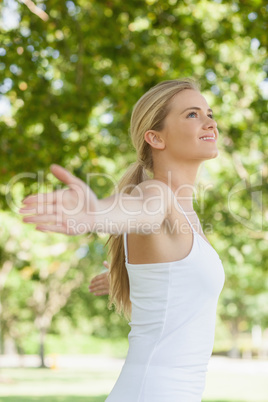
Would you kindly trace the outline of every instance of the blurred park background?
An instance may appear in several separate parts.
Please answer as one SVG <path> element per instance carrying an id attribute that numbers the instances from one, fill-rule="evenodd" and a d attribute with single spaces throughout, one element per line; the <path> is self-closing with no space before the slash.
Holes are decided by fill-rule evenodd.
<path id="1" fill-rule="evenodd" d="M 133 105 L 146 90 L 163 80 L 187 77 L 195 78 L 214 113 L 220 133 L 218 142 L 219 156 L 203 164 L 198 179 L 195 207 L 205 234 L 220 256 L 225 270 L 225 285 L 219 299 L 214 349 L 204 397 L 206 401 L 223 402 L 268 401 L 268 288 L 267 181 L 268 111 L 267 2 L 263 0 L 242 1 L 172 0 L 67 0 L 3 0 L 0 6 L 0 271 L 0 401 L 27 401 L 102 402 L 111 389 L 119 373 L 127 351 L 129 326 L 126 320 L 107 309 L 107 296 L 96 297 L 87 290 L 90 280 L 105 269 L 101 263 L 108 258 L 105 243 L 109 237 L 94 234 L 75 237 L 37 232 L 32 225 L 23 224 L 18 212 L 23 198 L 32 193 L 50 191 L 61 186 L 48 170 L 52 163 L 60 164 L 90 184 L 99 198 L 108 197 L 115 189 L 117 181 L 135 157 L 129 138 L 129 121 Z"/>

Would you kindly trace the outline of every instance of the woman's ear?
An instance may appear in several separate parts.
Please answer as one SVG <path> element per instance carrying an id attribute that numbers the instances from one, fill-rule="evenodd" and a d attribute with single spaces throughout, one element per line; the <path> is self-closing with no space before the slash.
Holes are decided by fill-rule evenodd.
<path id="1" fill-rule="evenodd" d="M 161 149 L 161 150 L 165 149 L 165 142 L 160 133 L 156 131 L 152 130 L 148 130 L 144 135 L 144 138 L 147 143 L 152 147 L 156 149 Z"/>

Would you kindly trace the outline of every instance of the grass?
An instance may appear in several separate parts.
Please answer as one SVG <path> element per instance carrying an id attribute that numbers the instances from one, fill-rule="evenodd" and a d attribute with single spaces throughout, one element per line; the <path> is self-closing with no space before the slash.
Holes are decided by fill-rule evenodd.
<path id="1" fill-rule="evenodd" d="M 107 396 L 82 397 L 72 396 L 59 396 L 35 397 L 11 397 L 7 396 L 9 397 L 0 397 L 0 401 L 3 402 L 57 402 L 104 402 L 107 397 Z M 213 402 L 244 402 L 242 401 L 221 400 L 215 400 L 214 398 Z M 212 401 L 204 400 L 201 402 L 210 402 Z"/>
<path id="2" fill-rule="evenodd" d="M 64 334 L 59 335 L 53 334 L 48 334 L 46 337 L 45 348 L 46 354 L 101 354 L 112 357 L 120 358 L 124 358 L 127 353 L 129 344 L 127 336 L 115 338 L 102 338 L 72 330 L 72 336 L 68 336 L 68 331 Z M 231 338 L 222 327 L 218 325 L 216 328 L 216 332 L 213 351 L 216 354 L 226 354 L 233 347 L 233 342 Z M 39 350 L 39 334 L 34 332 L 21 344 L 25 354 L 36 354 Z M 242 354 L 243 351 L 251 351 L 253 356 L 257 356 L 257 349 L 252 347 L 251 334 L 240 334 L 236 344 Z M 217 331 L 222 332 L 220 337 Z"/>
<path id="3" fill-rule="evenodd" d="M 44 396 L 46 397 L 38 396 L 23 396 L 15 396 L 17 397 L 12 396 L 0 397 L 0 402 L 56 402 L 104 402 L 107 397 L 107 395 L 89 397 L 87 396 L 81 397 L 73 395 L 69 396 L 56 396 L 50 395 L 52 396 Z M 243 401 L 233 400 L 227 399 L 229 400 L 222 400 L 224 399 L 217 400 L 213 399 L 213 401 L 214 402 L 245 402 Z M 204 398 L 202 402 L 211 402 L 212 400 L 204 400 Z"/>
<path id="4" fill-rule="evenodd" d="M 113 386 L 119 374 L 120 369 L 108 370 L 104 368 L 98 370 L 90 369 L 60 369 L 56 370 L 46 369 L 19 368 L 13 369 L 1 369 L 1 376 L 7 380 L 0 384 L 0 402 L 104 402 Z M 268 388 L 267 376 L 263 373 L 256 374 L 227 372 L 208 372 L 207 377 L 205 391 L 203 397 L 202 402 L 267 402 Z"/>
<path id="5" fill-rule="evenodd" d="M 73 395 L 69 396 L 56 396 L 50 395 L 52 396 L 32 396 L 34 397 L 26 396 L 27 397 L 20 396 L 16 397 L 12 396 L 0 397 L 0 401 L 3 402 L 19 402 L 32 402 L 104 402 L 107 397 L 108 396 L 95 396 L 89 397 L 87 396 L 81 397 Z M 244 402 L 242 401 L 232 401 L 229 399 L 224 399 L 226 400 L 221 399 L 215 400 L 214 398 L 213 402 Z M 212 401 L 204 400 L 204 398 L 202 402 L 210 402 Z"/>
<path id="6" fill-rule="evenodd" d="M 48 334 L 46 338 L 45 350 L 47 355 L 52 354 L 95 354 L 97 355 L 101 354 L 112 357 L 123 358 L 126 356 L 128 348 L 128 337 L 112 339 L 100 338 L 94 336 L 90 336 L 75 332 L 73 332 L 71 337 L 69 336 L 63 336 Z M 23 345 L 24 354 L 34 354 L 38 353 L 39 347 L 39 334 L 34 333 L 30 336 L 29 336 Z"/>
<path id="7" fill-rule="evenodd" d="M 30 396 L 24 397 L 0 397 L 0 401 L 3 402 L 57 402 L 104 402 L 107 397 L 107 396 L 82 397 L 78 397 L 73 395 L 74 396 L 54 396 L 38 397 L 40 396 L 34 397 L 28 397 Z M 239 402 L 241 401 L 219 400 L 215 400 L 212 402 Z M 203 402 L 211 402 L 209 401 L 203 400 Z"/>
<path id="8" fill-rule="evenodd" d="M 68 396 L 56 396 L 50 395 L 52 396 L 47 396 L 43 397 L 37 396 L 32 397 L 28 396 L 25 397 L 17 396 L 16 397 L 12 396 L 0 397 L 0 402 L 55 402 L 104 402 L 107 397 L 107 395 L 88 397 L 89 396 L 79 397 L 74 395 Z M 219 400 L 215 400 L 214 398 L 213 402 L 239 402 L 241 401 Z M 209 402 L 211 401 L 205 400 L 202 401 L 205 402 Z"/>
<path id="9" fill-rule="evenodd" d="M 104 402 L 106 397 L 108 397 L 106 395 L 89 397 L 87 396 L 77 396 L 73 395 L 67 396 L 56 396 L 52 395 L 50 396 L 16 396 L 12 396 L 0 397 L 0 401 L 7 402 L 61 402 Z"/>

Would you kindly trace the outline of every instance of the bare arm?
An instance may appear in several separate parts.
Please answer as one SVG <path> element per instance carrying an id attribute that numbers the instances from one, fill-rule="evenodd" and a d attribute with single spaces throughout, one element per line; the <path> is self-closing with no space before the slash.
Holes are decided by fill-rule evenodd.
<path id="1" fill-rule="evenodd" d="M 96 229 L 99 227 L 101 232 L 115 234 L 120 234 L 125 232 L 130 233 L 137 233 L 148 234 L 160 227 L 167 214 L 168 196 L 168 187 L 163 183 L 153 180 L 148 180 L 137 185 L 130 195 L 125 193 L 120 193 L 104 199 L 99 200 L 96 215 Z"/>
<path id="2" fill-rule="evenodd" d="M 130 195 L 124 193 L 120 193 L 104 199 L 98 199 L 93 191 L 81 180 L 62 167 L 57 165 L 52 165 L 51 170 L 55 176 L 69 187 L 46 194 L 39 194 L 26 197 L 23 202 L 26 205 L 20 209 L 20 213 L 30 215 L 23 219 L 24 222 L 37 224 L 36 229 L 42 231 L 50 231 L 74 235 L 82 234 L 90 232 L 97 232 L 114 234 L 131 233 L 137 233 L 148 234 L 160 227 L 167 214 L 171 191 L 167 185 L 157 180 L 151 180 L 145 181 L 136 186 Z"/>

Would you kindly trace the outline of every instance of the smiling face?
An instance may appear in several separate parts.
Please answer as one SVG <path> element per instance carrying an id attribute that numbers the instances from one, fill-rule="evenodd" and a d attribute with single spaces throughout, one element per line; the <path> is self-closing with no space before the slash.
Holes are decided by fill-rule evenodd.
<path id="1" fill-rule="evenodd" d="M 204 97 L 197 90 L 187 89 L 175 95 L 170 104 L 170 111 L 165 120 L 163 130 L 160 131 L 159 134 L 163 141 L 160 145 L 153 148 L 165 151 L 168 155 L 169 160 L 203 160 L 215 158 L 218 154 L 217 143 L 218 134 L 217 125 L 213 118 L 212 111 Z M 201 139 L 201 137 L 215 137 L 210 139 Z"/>

